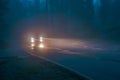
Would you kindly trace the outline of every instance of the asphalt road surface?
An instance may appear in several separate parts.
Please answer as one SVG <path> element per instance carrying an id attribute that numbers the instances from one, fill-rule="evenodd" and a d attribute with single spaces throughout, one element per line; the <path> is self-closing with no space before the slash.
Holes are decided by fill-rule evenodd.
<path id="1" fill-rule="evenodd" d="M 18 49 L 16 50 L 12 49 L 10 50 L 6 50 L 2 52 L 0 52 L 0 78 L 1 78 L 0 80 L 20 80 L 40 80 L 38 79 L 45 80 L 59 80 L 59 78 L 63 80 L 81 80 L 81 78 L 84 80 L 86 79 L 84 77 L 89 77 L 93 79 L 94 80 L 120 80 L 120 51 L 110 51 L 106 52 L 92 51 L 92 52 L 85 50 L 85 52 L 80 50 L 75 50 L 63 49 L 63 50 L 56 48 L 58 51 L 54 51 L 49 53 L 39 52 L 37 54 L 31 51 L 26 53 L 16 47 Z M 53 63 L 57 63 L 58 64 L 63 65 L 63 67 L 57 65 Z M 44 60 L 40 58 L 41 56 L 49 61 Z M 30 55 L 31 53 L 35 56 Z M 58 73 L 59 71 L 59 75 L 56 75 Z M 54 78 L 57 76 L 57 79 Z M 83 75 L 87 75 L 85 76 L 83 77 Z M 64 73 L 65 75 L 62 74 Z M 54 77 L 51 76 L 53 75 Z M 54 79 L 52 79 L 53 77 Z M 51 62 L 52 60 L 52 63 Z M 66 76 L 68 77 L 65 77 Z"/>
<path id="2" fill-rule="evenodd" d="M 88 79 L 73 72 L 69 70 L 57 65 L 45 60 L 39 58 L 28 54 L 24 52 L 18 50 L 18 52 L 16 49 L 16 52 L 13 52 L 9 50 L 7 51 L 8 50 L 1 52 L 0 61 L 0 80 L 88 80 Z"/>

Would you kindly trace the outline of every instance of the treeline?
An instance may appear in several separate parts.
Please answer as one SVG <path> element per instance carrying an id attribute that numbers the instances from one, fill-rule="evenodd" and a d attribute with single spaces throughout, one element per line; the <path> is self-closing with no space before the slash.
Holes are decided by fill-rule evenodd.
<path id="1" fill-rule="evenodd" d="M 62 32 L 64 30 L 69 34 L 74 34 L 77 36 L 84 37 L 82 36 L 91 37 L 98 37 L 118 39 L 120 37 L 116 37 L 116 35 L 120 34 L 120 11 L 120 0 L 0 0 L 0 7 L 1 11 L 0 16 L 1 25 L 5 25 L 3 23 L 10 25 L 14 24 L 15 22 L 23 18 L 28 17 L 34 16 L 36 15 L 40 15 L 40 20 L 42 25 L 43 22 L 41 21 L 45 21 L 42 19 L 46 18 L 47 19 L 45 25 L 50 26 L 50 28 L 54 29 L 54 31 L 60 30 L 60 28 Z M 8 32 L 4 26 L 4 28 L 0 30 L 6 30 L 3 32 Z M 11 29 L 12 28 L 8 29 L 11 30 Z M 92 35 L 90 35 L 88 34 L 92 34 Z M 97 34 L 95 35 L 93 35 L 93 34 Z M 5 22 L 2 22 L 3 21 Z"/>

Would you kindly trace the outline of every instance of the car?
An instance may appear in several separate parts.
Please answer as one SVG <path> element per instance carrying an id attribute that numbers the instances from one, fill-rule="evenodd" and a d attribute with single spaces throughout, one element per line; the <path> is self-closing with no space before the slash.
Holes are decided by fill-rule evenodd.
<path id="1" fill-rule="evenodd" d="M 41 36 L 38 38 L 31 37 L 30 40 L 30 48 L 33 50 L 37 49 L 41 49 L 45 48 L 44 41 L 43 37 Z"/>

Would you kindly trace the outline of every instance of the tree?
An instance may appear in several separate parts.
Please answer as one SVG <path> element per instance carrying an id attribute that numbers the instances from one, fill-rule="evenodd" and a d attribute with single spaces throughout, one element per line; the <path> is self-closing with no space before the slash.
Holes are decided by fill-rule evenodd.
<path id="1" fill-rule="evenodd" d="M 0 0 L 0 48 L 4 48 L 6 46 L 5 37 L 4 35 L 6 34 L 6 26 L 7 26 L 4 18 L 6 14 L 8 8 L 7 7 L 7 2 L 8 4 L 7 0 Z"/>

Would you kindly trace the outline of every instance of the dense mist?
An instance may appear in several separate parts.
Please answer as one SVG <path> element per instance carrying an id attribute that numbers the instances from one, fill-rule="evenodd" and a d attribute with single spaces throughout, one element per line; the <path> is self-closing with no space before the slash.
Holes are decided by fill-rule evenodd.
<path id="1" fill-rule="evenodd" d="M 61 37 L 70 37 L 74 38 L 91 39 L 96 39 L 120 41 L 119 33 L 120 34 L 120 10 L 119 11 L 120 5 L 120 1 L 118 0 L 0 0 L 0 34 L 2 40 L 5 37 L 9 37 L 13 36 L 14 32 L 18 31 L 16 32 L 22 33 L 23 30 L 26 31 L 29 29 L 38 28 L 42 30 L 47 34 L 45 35 L 56 37 L 60 36 Z"/>

